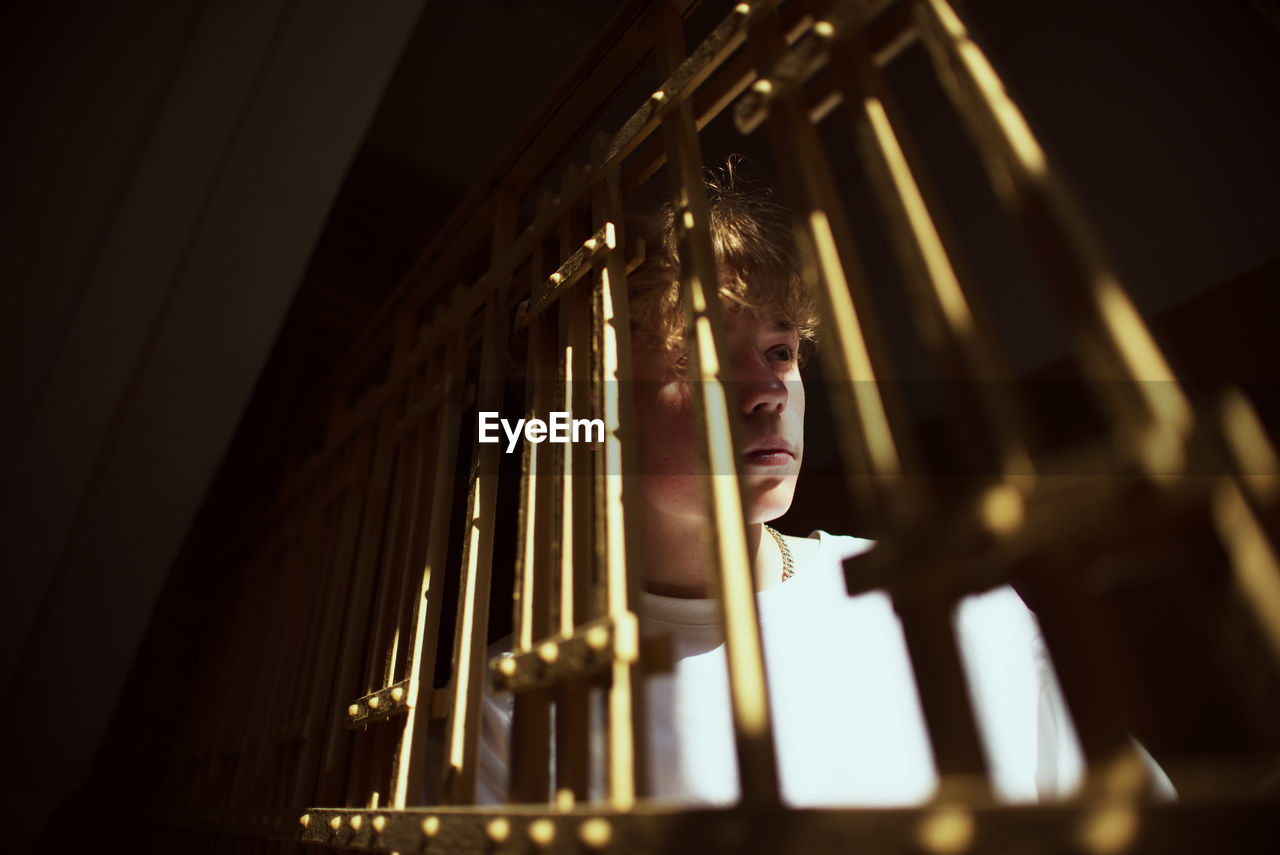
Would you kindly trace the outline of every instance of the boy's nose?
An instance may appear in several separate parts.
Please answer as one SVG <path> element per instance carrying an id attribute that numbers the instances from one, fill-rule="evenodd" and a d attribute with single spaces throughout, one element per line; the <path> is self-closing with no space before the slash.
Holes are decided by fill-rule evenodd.
<path id="1" fill-rule="evenodd" d="M 731 380 L 736 387 L 740 408 L 744 415 L 760 412 L 781 411 L 787 403 L 788 391 L 785 383 L 775 372 L 766 355 L 762 354 L 753 347 L 747 352 L 739 352 L 734 360 L 735 372 Z"/>

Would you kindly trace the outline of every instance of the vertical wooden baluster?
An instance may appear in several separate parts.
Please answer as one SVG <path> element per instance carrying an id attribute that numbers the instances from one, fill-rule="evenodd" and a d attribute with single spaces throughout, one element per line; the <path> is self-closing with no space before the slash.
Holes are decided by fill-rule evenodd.
<path id="1" fill-rule="evenodd" d="M 263 697 L 265 682 L 269 672 L 268 664 L 258 657 L 245 663 L 234 697 L 239 698 L 248 714 L 237 715 L 234 727 L 237 761 L 233 775 L 227 785 L 225 799 L 229 806 L 240 807 L 246 795 L 250 792 L 253 767 L 253 744 L 265 727 L 252 712 Z M 273 593 L 279 589 L 281 580 L 279 575 L 264 572 L 271 562 L 264 562 L 254 567 L 255 573 L 248 581 L 245 594 L 253 600 L 254 617 L 247 635 L 240 641 L 247 647 L 258 650 L 269 649 L 272 632 Z M 298 500 L 305 505 L 312 492 L 308 491 Z"/>
<path id="2" fill-rule="evenodd" d="M 405 520 L 402 544 L 396 558 L 396 576 L 399 580 L 391 612 L 394 618 L 394 634 L 387 660 L 387 670 L 380 688 L 415 679 L 423 626 L 418 623 L 424 587 L 421 541 L 431 513 L 431 466 L 434 461 L 431 447 L 438 437 L 432 427 L 433 416 L 437 418 L 441 401 L 436 397 L 437 386 L 431 381 L 442 373 L 444 357 L 440 350 L 423 359 L 416 349 L 408 368 L 394 369 L 410 372 L 409 387 L 411 391 L 402 441 L 408 453 L 410 464 L 403 512 Z M 410 695 L 400 713 L 386 724 L 396 732 L 397 742 L 392 754 L 387 804 L 395 809 L 406 805 L 409 770 L 413 757 L 416 710 L 416 695 Z"/>
<path id="3" fill-rule="evenodd" d="M 877 488 L 873 500 L 888 504 L 890 520 L 902 528 L 923 517 L 932 504 L 912 479 L 903 478 L 896 450 L 909 447 L 907 422 L 900 416 L 890 419 L 891 406 L 876 407 L 871 392 L 889 359 L 862 334 L 862 327 L 876 318 L 867 296 L 854 245 L 825 153 L 811 120 L 801 90 L 779 91 L 772 103 L 768 124 L 776 158 L 793 197 L 799 199 L 810 229 L 799 242 L 820 274 L 830 312 L 835 316 L 840 349 L 845 353 L 836 375 L 854 386 L 854 397 L 862 397 L 855 411 L 873 415 L 858 455 L 867 465 Z M 942 592 L 930 591 L 921 596 L 894 598 L 910 653 L 937 766 L 942 779 L 938 798 L 989 795 L 985 764 L 950 621 L 950 599 Z M 785 48 L 776 15 L 764 15 L 749 36 L 760 68 L 773 68 Z M 855 283 L 861 294 L 851 300 L 845 282 Z"/>
<path id="4" fill-rule="evenodd" d="M 264 751 L 258 767 L 266 789 L 258 800 L 260 806 L 275 806 L 288 789 L 283 762 L 294 740 L 304 739 L 309 722 L 302 700 L 321 665 L 315 658 L 326 605 L 336 571 L 333 560 L 340 528 L 335 519 L 340 516 L 342 501 L 348 485 L 345 475 L 345 464 L 349 449 L 345 447 L 330 450 L 316 476 L 316 509 L 303 523 L 299 533 L 303 548 L 298 550 L 298 558 L 282 576 L 284 583 L 276 608 L 282 616 L 292 613 L 293 624 L 280 620 L 282 639 L 270 648 L 277 668 L 264 703 L 265 714 L 277 731 L 269 737 L 270 751 Z M 321 532 L 320 536 L 308 538 L 308 532 Z M 291 730 L 301 725 L 303 732 L 296 734 Z"/>
<path id="5" fill-rule="evenodd" d="M 410 705 L 404 728 L 404 736 L 391 803 L 401 807 L 417 801 L 424 792 L 428 772 L 424 760 L 433 686 L 432 682 L 438 650 L 448 539 L 452 516 L 452 496 L 459 439 L 465 352 L 464 338 L 460 334 L 447 340 L 442 348 L 443 371 L 439 374 L 439 387 L 444 397 L 438 399 L 431 483 L 430 512 L 425 555 L 418 579 L 419 584 L 413 608 L 413 638 L 409 659 L 407 696 Z"/>
<path id="6" fill-rule="evenodd" d="M 701 425 L 700 440 L 710 469 L 708 507 L 711 522 L 712 566 L 723 611 L 729 679 L 742 800 L 747 805 L 766 806 L 778 803 L 779 791 L 763 655 L 755 601 L 755 584 L 748 552 L 741 494 L 737 482 L 734 436 L 738 429 L 719 373 L 724 363 L 722 310 L 718 296 L 719 279 L 709 228 L 709 218 L 698 136 L 691 105 L 686 99 L 663 115 L 663 130 L 667 145 L 668 172 L 674 194 L 685 310 L 691 324 L 689 363 Z M 664 3 L 657 11 L 657 57 L 660 75 L 667 78 L 684 58 L 682 22 L 676 10 Z"/>
<path id="7" fill-rule="evenodd" d="M 433 394 L 432 378 L 439 375 L 442 361 L 433 355 L 424 368 L 415 364 L 410 382 L 411 395 L 405 418 L 413 420 L 403 440 L 409 451 L 410 470 L 405 508 L 405 530 L 397 562 L 396 578 L 400 580 L 391 611 L 395 621 L 395 633 L 387 659 L 387 671 L 382 686 L 388 686 L 407 678 L 415 630 L 414 619 L 418 604 L 418 592 L 421 587 L 420 545 L 424 528 L 430 514 L 428 477 L 434 433 L 431 429 L 433 412 L 440 404 Z"/>
<path id="8" fill-rule="evenodd" d="M 571 636 L 577 626 L 591 618 L 591 589 L 594 566 L 590 451 L 577 444 L 561 445 L 564 465 L 561 535 L 560 635 Z M 578 801 L 588 797 L 590 723 L 587 687 L 583 680 L 571 678 L 564 680 L 555 690 L 556 766 L 557 791 L 570 791 Z M 570 412 L 572 418 L 590 417 L 590 301 L 577 287 L 564 294 L 558 301 L 563 396 L 557 409 Z M 561 210 L 559 261 L 564 262 L 581 244 L 580 228 L 573 211 Z M 581 169 L 571 164 L 562 175 L 561 195 L 580 178 Z"/>
<path id="9" fill-rule="evenodd" d="M 369 545 L 374 555 L 368 596 L 372 601 L 364 619 L 365 661 L 354 692 L 339 699 L 339 705 L 344 707 L 356 698 L 381 688 L 385 684 L 394 629 L 394 596 L 398 587 L 396 559 L 402 550 L 406 498 L 411 468 L 409 444 L 403 426 L 413 400 L 408 376 L 397 376 L 396 367 L 403 364 L 412 347 L 411 331 L 402 328 L 397 331 L 397 340 L 382 388 L 389 424 L 383 440 L 387 443 L 389 460 L 387 471 L 388 487 L 381 528 Z M 354 741 L 353 755 L 348 764 L 345 804 L 356 806 L 366 805 L 376 792 L 379 800 L 385 798 L 389 777 L 389 732 L 380 725 L 369 729 L 362 729 Z"/>
<path id="10" fill-rule="evenodd" d="M 249 678 L 249 689 L 241 696 L 246 710 L 253 711 L 242 719 L 245 736 L 245 754 L 241 762 L 231 798 L 231 803 L 247 807 L 260 802 L 260 790 L 264 779 L 271 739 L 269 732 L 276 719 L 271 686 L 279 680 L 284 657 L 278 655 L 258 659 Z M 265 563 L 257 571 L 262 574 L 262 590 L 257 594 L 264 617 L 257 646 L 262 650 L 280 651 L 285 642 L 284 631 L 295 631 L 296 614 L 282 614 L 280 608 L 281 596 L 297 566 L 314 547 L 297 537 L 297 531 L 308 522 L 314 522 L 320 500 L 320 485 L 314 482 L 300 500 L 300 507 L 294 519 L 295 528 L 287 546 L 278 562 Z"/>
<path id="11" fill-rule="evenodd" d="M 479 724 L 486 680 L 486 650 L 489 596 L 500 442 L 474 446 L 466 510 L 461 583 L 454 649 L 454 675 L 447 724 L 445 780 L 442 789 L 444 799 L 454 805 L 475 802 Z M 484 304 L 480 371 L 476 402 L 478 412 L 500 412 L 503 401 L 507 334 L 509 323 L 506 314 L 508 283 L 503 283 Z M 516 221 L 511 189 L 501 187 L 495 206 L 492 256 L 496 258 L 499 250 L 509 244 Z"/>
<path id="12" fill-rule="evenodd" d="M 1249 502 L 1237 478 L 1219 478 L 1211 499 L 1214 525 L 1230 559 L 1234 584 L 1257 624 L 1274 660 L 1280 664 L 1280 564 L 1274 544 Z"/>
<path id="13" fill-rule="evenodd" d="M 903 629 L 936 765 L 940 778 L 935 800 L 987 801 L 991 795 L 989 772 L 982 749 L 957 642 L 950 618 L 955 599 L 929 592 L 919 596 L 895 596 L 893 601 Z"/>
<path id="14" fill-rule="evenodd" d="M 556 566 L 552 548 L 556 520 L 552 506 L 555 499 L 555 457 L 551 447 L 544 444 L 524 443 L 513 627 L 515 653 L 531 652 L 535 642 L 551 635 L 551 610 Z M 512 802 L 546 802 L 550 797 L 550 755 L 551 693 L 545 689 L 517 693 L 513 703 L 509 797 Z M 534 418 L 553 410 L 556 398 L 556 333 L 550 313 L 543 313 L 529 325 L 526 364 L 526 418 Z M 533 250 L 530 260 L 530 304 L 542 297 L 548 273 L 541 242 Z M 550 210 L 551 197 L 545 194 L 538 200 L 534 217 L 541 218 Z"/>
<path id="15" fill-rule="evenodd" d="M 330 559 L 332 566 L 331 582 L 327 594 L 321 635 L 313 653 L 317 662 L 304 702 L 310 726 L 299 759 L 291 804 L 310 804 L 317 796 L 317 769 L 325 743 L 326 725 L 340 727 L 345 715 L 344 696 L 333 694 L 341 655 L 339 644 L 361 519 L 370 485 L 365 475 L 373 454 L 373 430 L 362 426 L 349 441 L 353 451 L 345 464 L 349 469 L 350 485 L 345 495 L 336 548 Z"/>
<path id="16" fill-rule="evenodd" d="M 941 209 L 923 176 L 924 166 L 895 100 L 865 42 L 860 22 L 847 37 L 832 45 L 832 58 L 840 89 L 864 165 L 871 178 L 913 302 L 922 340 L 931 347 L 942 366 L 952 368 L 957 380 L 974 384 L 986 418 L 984 442 L 994 442 L 998 456 L 1000 477 L 1024 494 L 1031 490 L 1034 470 L 1021 425 L 1022 419 L 1007 390 L 1011 376 L 992 327 L 983 322 L 974 296 L 957 273 L 939 233 Z"/>
<path id="17" fill-rule="evenodd" d="M 1220 483 L 1212 500 L 1214 524 L 1231 558 L 1236 585 L 1268 643 L 1274 659 L 1280 663 L 1280 562 L 1276 559 L 1280 538 L 1280 458 L 1253 406 L 1239 390 L 1233 388 L 1224 393 L 1217 406 L 1217 416 L 1231 475 L 1230 483 Z"/>
<path id="18" fill-rule="evenodd" d="M 339 709 L 331 717 L 316 798 L 322 804 L 344 804 L 350 739 L 346 726 L 345 706 L 363 693 L 359 690 L 362 668 L 362 645 L 355 640 L 367 637 L 376 571 L 387 516 L 394 451 L 395 428 L 399 418 L 399 406 L 392 396 L 383 394 L 378 398 L 372 420 L 376 424 L 366 502 L 356 547 L 342 636 L 343 641 L 332 703 Z M 397 335 L 396 352 L 406 350 L 410 343 L 406 329 Z"/>
<path id="19" fill-rule="evenodd" d="M 1080 590 L 1079 566 L 1046 558 L 1033 570 L 1039 623 L 1084 753 L 1088 776 L 1084 786 L 1096 794 L 1124 797 L 1136 795 L 1149 785 L 1149 773 L 1136 751 L 1117 704 L 1124 676 L 1109 649 L 1114 639 L 1086 592 Z"/>
<path id="20" fill-rule="evenodd" d="M 798 219 L 797 243 L 807 281 L 813 283 L 824 320 L 833 333 L 834 346 L 820 349 L 836 395 L 833 402 L 837 415 L 850 429 L 842 432 L 842 451 L 853 476 L 850 482 L 856 521 L 862 530 L 875 532 L 887 524 L 902 526 L 926 516 L 935 502 L 919 480 L 906 477 L 905 471 L 918 468 L 919 455 L 910 440 L 909 422 L 895 384 L 897 379 L 885 342 L 879 339 L 875 308 L 834 177 L 800 92 L 782 92 L 775 100 L 767 127 L 783 183 Z M 752 28 L 749 42 L 760 68 L 772 68 L 784 45 L 776 14 L 766 14 Z"/>
<path id="21" fill-rule="evenodd" d="M 614 235 L 593 285 L 593 351 L 599 355 L 593 366 L 593 388 L 597 394 L 596 414 L 604 420 L 604 445 L 595 482 L 600 562 L 605 569 L 606 612 L 613 622 L 613 660 L 608 698 L 608 794 L 614 810 L 629 810 L 639 796 L 648 792 L 645 744 L 644 687 L 638 659 L 638 623 L 633 611 L 640 598 L 639 578 L 627 569 L 638 567 L 637 496 L 633 480 L 636 464 L 636 424 L 633 406 L 630 314 L 626 278 L 627 262 L 622 224 L 623 208 L 619 170 L 613 169 L 597 185 L 592 198 L 593 230 L 612 224 Z M 601 170 L 611 137 L 605 133 L 593 140 L 593 169 Z"/>
<path id="22" fill-rule="evenodd" d="M 1112 419 L 1116 438 L 1153 474 L 1159 476 L 1181 467 L 1192 419 L 1190 407 L 1154 340 L 1112 271 L 1101 246 L 1073 198 L 1049 168 L 1047 158 L 1018 109 L 956 12 L 945 0 L 918 0 L 914 6 L 921 35 L 947 92 L 983 158 L 997 194 L 1022 229 L 1077 336 L 1078 352 L 1092 386 Z"/>
<path id="23" fill-rule="evenodd" d="M 408 513 L 415 462 L 411 431 L 405 428 L 420 386 L 416 377 L 403 376 L 396 378 L 397 370 L 409 353 L 408 349 L 394 359 L 388 371 L 387 393 L 395 403 L 396 423 L 392 437 L 394 459 L 387 524 L 380 549 L 380 559 L 375 583 L 377 598 L 361 696 L 381 688 L 389 683 L 395 648 L 398 642 L 395 616 L 405 549 L 405 532 L 409 524 Z"/>
<path id="24" fill-rule="evenodd" d="M 1117 444 L 1151 474 L 1163 478 L 1181 468 L 1192 420 L 1189 405 L 1147 329 L 1112 272 L 1098 240 L 1054 172 L 1024 118 L 958 16 L 944 0 L 922 0 L 914 6 L 920 32 L 947 93 L 977 146 L 996 193 L 1024 234 L 1076 335 L 1076 350 L 1108 417 Z M 1036 575 L 1041 622 L 1090 767 L 1090 787 L 1123 795 L 1141 790 L 1147 783 L 1147 773 L 1135 753 L 1113 699 L 1124 678 L 1114 657 L 1109 657 L 1096 629 L 1097 618 L 1080 589 L 1079 568 L 1046 558 Z"/>

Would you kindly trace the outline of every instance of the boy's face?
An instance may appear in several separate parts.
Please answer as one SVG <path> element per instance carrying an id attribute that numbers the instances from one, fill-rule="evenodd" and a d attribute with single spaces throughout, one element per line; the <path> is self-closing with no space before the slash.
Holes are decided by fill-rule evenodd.
<path id="1" fill-rule="evenodd" d="M 730 408 L 738 411 L 743 423 L 742 441 L 736 449 L 748 524 L 768 521 L 784 514 L 791 504 L 802 457 L 805 397 L 797 360 L 799 340 L 796 328 L 770 317 L 728 307 L 724 314 L 727 337 L 727 363 L 721 369 Z M 637 344 L 634 363 L 641 494 L 656 511 L 684 517 L 706 518 L 699 480 L 707 474 L 697 452 L 694 384 L 680 374 L 673 356 L 659 345 Z"/>

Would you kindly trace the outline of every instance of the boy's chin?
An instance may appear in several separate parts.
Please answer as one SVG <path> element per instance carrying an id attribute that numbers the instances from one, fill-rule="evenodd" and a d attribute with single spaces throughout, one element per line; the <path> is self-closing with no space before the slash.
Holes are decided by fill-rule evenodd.
<path id="1" fill-rule="evenodd" d="M 746 518 L 749 523 L 760 523 L 769 522 L 782 516 L 790 509 L 794 495 L 794 477 L 784 480 L 770 489 L 762 490 L 754 495 L 746 494 Z"/>
<path id="2" fill-rule="evenodd" d="M 701 490 L 706 487 L 705 476 L 665 475 L 647 475 L 640 478 L 640 493 L 647 505 L 661 514 L 709 521 Z M 771 521 L 785 514 L 792 504 L 796 485 L 796 474 L 789 475 L 745 476 L 738 481 L 743 494 L 746 521 L 751 524 Z"/>

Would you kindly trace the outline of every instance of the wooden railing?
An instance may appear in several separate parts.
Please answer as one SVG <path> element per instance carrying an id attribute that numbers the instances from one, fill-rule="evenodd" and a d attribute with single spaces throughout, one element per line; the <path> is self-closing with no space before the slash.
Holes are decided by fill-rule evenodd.
<path id="1" fill-rule="evenodd" d="M 1227 758 L 1175 754 L 1157 757 L 1181 791 L 1178 802 L 1151 802 L 1116 688 L 1131 682 L 1142 661 L 1108 654 L 1089 567 L 1119 555 L 1112 584 L 1154 585 L 1174 597 L 1189 575 L 1222 582 L 1244 630 L 1224 638 L 1216 621 L 1158 632 L 1198 631 L 1223 658 L 1258 663 L 1257 679 L 1272 685 L 1280 672 L 1280 569 L 1276 557 L 1280 467 L 1248 401 L 1235 391 L 1194 410 L 1110 265 L 1100 241 L 956 9 L 945 0 L 740 2 L 694 51 L 684 49 L 680 6 L 630 3 L 590 61 L 492 181 L 478 189 L 422 260 L 338 379 L 324 449 L 290 475 L 271 526 L 243 571 L 248 583 L 191 710 L 167 789 L 167 817 L 182 826 L 318 845 L 400 852 L 576 851 L 1200 851 L 1221 841 L 1278 841 L 1276 745 L 1263 733 L 1248 752 Z M 932 803 L 906 810 L 791 810 L 781 803 L 751 575 L 738 484 L 729 474 L 707 496 L 724 618 L 742 799 L 736 808 L 691 810 L 647 802 L 641 706 L 645 660 L 636 629 L 635 493 L 621 473 L 634 471 L 627 277 L 646 252 L 623 230 L 633 191 L 664 166 L 678 216 L 691 339 L 689 367 L 702 416 L 701 450 L 716 472 L 733 473 L 733 428 L 720 379 L 726 356 L 702 176 L 701 128 L 727 110 L 741 132 L 767 131 L 783 193 L 795 217 L 802 264 L 825 321 L 822 364 L 850 486 L 847 512 L 881 540 L 850 572 L 850 593 L 887 589 L 904 627 L 941 784 Z M 1104 426 L 1087 440 L 1045 451 L 1027 438 L 1037 414 L 1004 364 L 999 332 L 982 321 L 979 290 L 950 256 L 943 211 L 884 69 L 920 41 L 998 196 L 1055 296 Z M 1065 804 L 1012 808 L 995 804 L 947 616 L 959 597 L 1010 582 L 1026 592 L 1037 612 L 1088 763 L 1083 792 Z M 926 350 L 975 404 L 991 460 L 961 485 L 927 475 L 867 283 L 833 157 L 856 158 L 872 186 Z M 497 444 L 474 443 L 476 412 L 501 411 L 513 384 L 525 386 L 525 416 L 561 410 L 605 424 L 602 444 L 524 444 L 518 469 Z M 510 806 L 475 806 L 479 723 L 486 682 L 514 694 Z M 620 127 L 595 134 L 588 162 L 558 166 L 571 141 L 614 96 L 592 73 L 632 79 L 654 60 L 654 91 Z M 493 659 L 488 649 L 498 553 L 514 567 L 510 655 Z M 590 798 L 588 693 L 595 686 L 607 693 L 605 797 Z M 1270 693 L 1217 686 L 1203 702 L 1239 705 L 1251 721 L 1277 714 Z M 1168 567 L 1171 540 L 1212 540 L 1218 561 Z M 824 121 L 848 121 L 856 147 L 833 156 L 817 132 Z M 536 191 L 559 168 L 559 193 Z"/>

